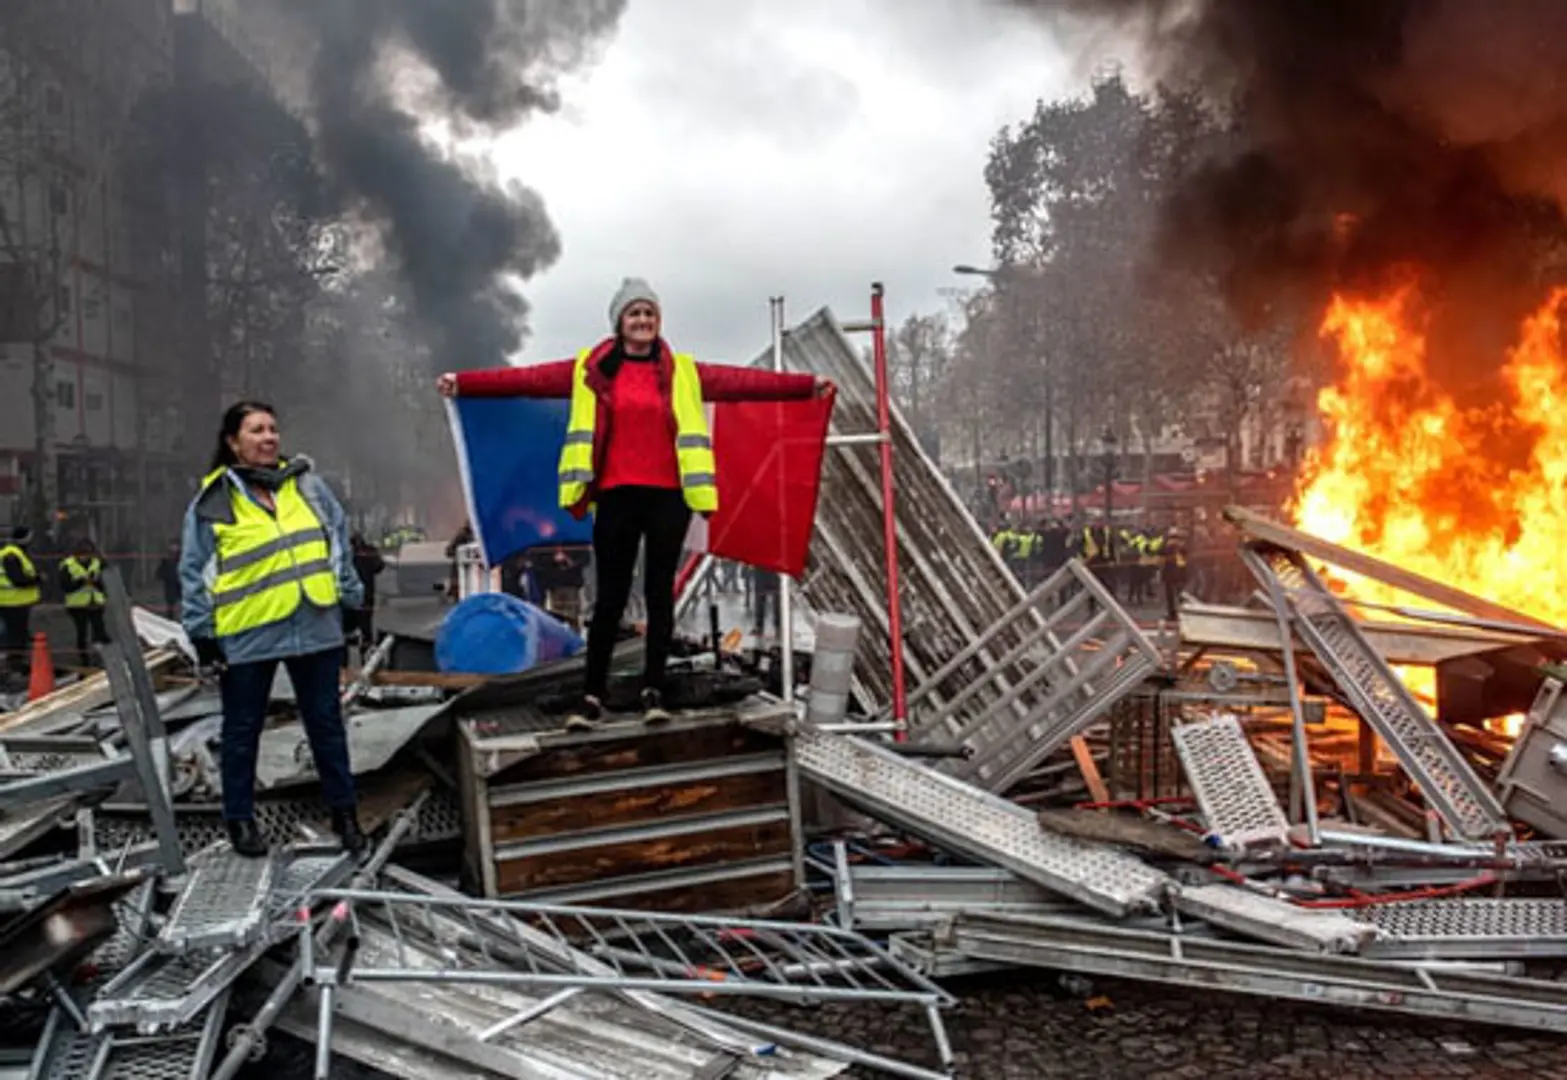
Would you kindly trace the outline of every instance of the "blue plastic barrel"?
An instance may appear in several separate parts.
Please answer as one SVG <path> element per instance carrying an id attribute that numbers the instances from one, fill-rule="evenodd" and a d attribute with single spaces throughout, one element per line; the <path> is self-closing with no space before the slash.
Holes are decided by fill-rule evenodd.
<path id="1" fill-rule="evenodd" d="M 548 613 L 516 597 L 502 593 L 485 593 L 468 597 L 455 606 L 442 623 L 435 640 L 435 660 L 440 672 L 475 674 L 517 674 L 545 662 L 574 655 L 586 647 L 583 639 Z"/>

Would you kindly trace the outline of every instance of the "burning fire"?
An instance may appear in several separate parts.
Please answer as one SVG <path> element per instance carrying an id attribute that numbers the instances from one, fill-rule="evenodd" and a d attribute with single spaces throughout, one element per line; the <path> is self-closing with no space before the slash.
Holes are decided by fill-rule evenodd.
<path id="1" fill-rule="evenodd" d="M 1310 458 L 1293 510 L 1298 525 L 1311 533 L 1558 625 L 1567 625 L 1567 408 L 1567 360 L 1563 354 L 1561 312 L 1567 290 L 1556 290 L 1522 325 L 1498 370 L 1499 392 L 1486 401 L 1467 400 L 1435 381 L 1427 368 L 1427 341 L 1417 290 L 1410 286 L 1378 299 L 1335 297 L 1322 322 L 1321 335 L 1336 342 L 1339 380 L 1321 392 L 1317 402 L 1331 439 Z M 1352 596 L 1372 602 L 1434 607 L 1373 581 L 1336 572 Z M 1418 696 L 1434 697 L 1434 676 L 1426 671 L 1409 679 Z"/>

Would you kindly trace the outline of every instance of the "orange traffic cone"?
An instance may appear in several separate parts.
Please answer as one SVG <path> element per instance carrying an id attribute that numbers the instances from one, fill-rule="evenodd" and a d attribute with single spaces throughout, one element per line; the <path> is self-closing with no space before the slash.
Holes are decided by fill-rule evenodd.
<path id="1" fill-rule="evenodd" d="M 54 672 L 46 634 L 38 631 L 33 637 L 28 694 L 27 700 L 31 701 L 47 696 L 55 690 Z"/>

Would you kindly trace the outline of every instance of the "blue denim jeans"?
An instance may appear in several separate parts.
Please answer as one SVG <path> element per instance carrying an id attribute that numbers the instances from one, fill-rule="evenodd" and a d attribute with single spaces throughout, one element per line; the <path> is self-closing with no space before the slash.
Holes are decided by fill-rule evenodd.
<path id="1" fill-rule="evenodd" d="M 323 800 L 330 810 L 352 810 L 356 801 L 347 740 L 340 707 L 339 675 L 343 652 L 339 647 L 282 659 L 297 695 L 297 702 L 322 787 Z M 223 712 L 221 754 L 224 818 L 230 822 L 254 817 L 254 787 L 259 748 L 278 659 L 232 664 L 222 672 L 220 683 Z"/>

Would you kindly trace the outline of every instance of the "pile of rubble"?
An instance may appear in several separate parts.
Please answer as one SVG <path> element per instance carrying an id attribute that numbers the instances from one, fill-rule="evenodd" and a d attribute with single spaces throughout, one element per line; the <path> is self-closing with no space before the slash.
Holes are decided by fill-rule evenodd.
<path id="1" fill-rule="evenodd" d="M 277 1029 L 312 1045 L 319 1078 L 344 1057 L 396 1077 L 829 1077 L 852 1067 L 921 1079 L 952 1075 L 946 978 L 1020 966 L 1543 1030 L 1566 1031 L 1567 715 L 1563 632 L 1240 511 L 1244 560 L 1259 588 L 1242 608 L 1185 603 L 1178 627 L 1144 628 L 1076 561 L 1025 593 L 895 414 L 896 514 L 909 720 L 895 730 L 875 439 L 842 439 L 828 456 L 811 565 L 798 591 L 807 609 L 857 619 L 849 721 L 818 725 L 721 654 L 717 617 L 706 653 L 694 644 L 674 721 L 656 728 L 618 719 L 590 732 L 564 732 L 554 705 L 580 675 L 573 660 L 454 693 L 462 679 L 375 671 L 396 649 L 384 643 L 344 687 L 352 754 L 375 847 L 357 861 L 327 845 L 305 742 L 280 679 L 260 761 L 258 818 L 279 846 L 269 859 L 239 860 L 222 840 L 214 689 L 191 676 L 179 630 L 131 608 L 111 574 L 105 671 L 0 717 L 0 998 L 42 1034 L 24 1050 L 27 1077 L 235 1078 Z M 713 1002 L 741 998 L 901 1007 L 930 1036 L 894 1057 L 777 1025 Z M 876 389 L 831 314 L 822 311 L 785 335 L 784 363 L 838 382 L 837 434 L 865 434 Z M 1344 599 L 1321 564 L 1381 579 L 1446 611 L 1375 608 Z M 1442 710 L 1427 709 L 1392 665 L 1434 665 Z M 1516 732 L 1495 727 L 1492 715 L 1528 708 Z"/>

